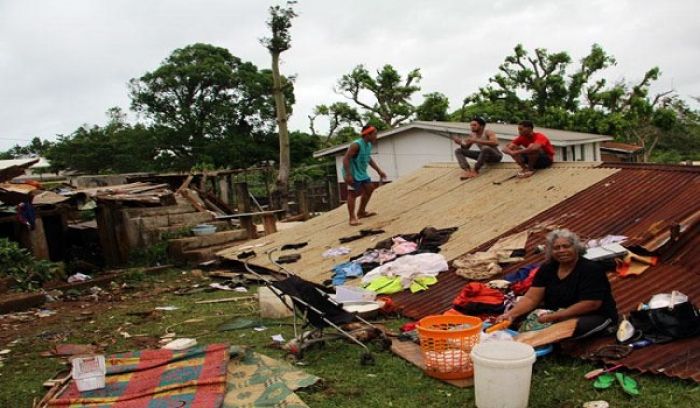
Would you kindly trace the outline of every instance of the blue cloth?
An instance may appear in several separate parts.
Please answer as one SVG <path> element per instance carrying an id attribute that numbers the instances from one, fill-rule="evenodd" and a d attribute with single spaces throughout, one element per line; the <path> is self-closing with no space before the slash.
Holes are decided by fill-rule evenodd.
<path id="1" fill-rule="evenodd" d="M 363 275 L 363 271 L 361 265 L 355 262 L 347 262 L 336 265 L 333 269 L 334 274 L 332 278 L 332 286 L 338 286 L 344 284 L 347 278 L 354 278 L 359 277 Z"/>
<path id="2" fill-rule="evenodd" d="M 504 276 L 503 280 L 504 279 L 512 283 L 518 282 L 528 277 L 531 271 L 535 268 L 539 266 L 539 264 L 529 264 L 524 266 L 520 268 L 516 271 Z"/>
<path id="3" fill-rule="evenodd" d="M 367 172 L 367 167 L 368 167 L 372 150 L 372 144 L 366 141 L 362 138 L 359 138 L 352 142 L 358 145 L 359 149 L 355 157 L 350 158 L 350 168 L 351 174 L 354 180 L 369 180 L 370 178 Z M 343 167 L 342 172 L 343 177 L 345 177 L 345 170 Z"/>

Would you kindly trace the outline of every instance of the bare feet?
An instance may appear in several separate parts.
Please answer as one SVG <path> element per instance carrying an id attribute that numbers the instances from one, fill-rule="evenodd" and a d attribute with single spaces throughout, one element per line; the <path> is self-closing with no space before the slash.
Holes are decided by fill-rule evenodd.
<path id="1" fill-rule="evenodd" d="M 465 180 L 477 177 L 480 174 L 473 170 L 468 170 L 470 171 L 466 171 L 460 176 L 460 180 Z"/>
<path id="2" fill-rule="evenodd" d="M 518 178 L 526 178 L 532 176 L 534 173 L 534 171 L 526 170 L 522 170 L 524 171 L 520 171 L 517 175 Z"/>
<path id="3" fill-rule="evenodd" d="M 352 219 L 351 218 L 348 225 L 355 226 L 361 225 L 361 222 L 356 218 Z"/>
<path id="4" fill-rule="evenodd" d="M 372 211 L 368 212 L 358 213 L 358 218 L 366 218 L 371 217 L 377 215 L 377 213 L 375 212 L 370 212 Z"/>

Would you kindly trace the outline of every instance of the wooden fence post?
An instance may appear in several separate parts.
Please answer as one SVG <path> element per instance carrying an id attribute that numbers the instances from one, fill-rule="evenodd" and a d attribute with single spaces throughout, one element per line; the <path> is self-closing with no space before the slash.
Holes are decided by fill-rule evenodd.
<path id="1" fill-rule="evenodd" d="M 299 212 L 302 216 L 303 220 L 309 219 L 309 204 L 307 188 L 305 183 L 298 182 L 300 183 L 295 183 L 295 186 L 297 202 Z"/>
<path id="2" fill-rule="evenodd" d="M 329 210 L 332 210 L 340 206 L 340 202 L 339 191 L 338 187 L 337 176 L 333 175 L 327 177 L 327 190 L 328 196 Z"/>
<path id="3" fill-rule="evenodd" d="M 239 213 L 251 213 L 251 205 L 249 197 L 248 187 L 246 182 L 235 182 L 235 187 L 237 202 L 237 208 Z M 257 228 L 254 223 L 252 216 L 239 217 L 241 225 L 248 232 L 248 236 L 251 240 L 257 238 Z"/>

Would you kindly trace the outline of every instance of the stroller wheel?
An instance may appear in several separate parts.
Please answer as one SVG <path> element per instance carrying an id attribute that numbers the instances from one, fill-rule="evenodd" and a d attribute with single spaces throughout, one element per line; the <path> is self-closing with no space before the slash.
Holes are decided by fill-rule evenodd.
<path id="1" fill-rule="evenodd" d="M 367 352 L 368 353 L 363 353 L 360 358 L 360 361 L 361 365 L 365 366 L 369 365 L 373 365 L 375 364 L 375 360 L 372 354 Z"/>
<path id="2" fill-rule="evenodd" d="M 385 337 L 379 337 L 378 340 L 379 346 L 381 351 L 385 351 L 390 349 L 392 344 L 391 340 L 389 338 Z"/>

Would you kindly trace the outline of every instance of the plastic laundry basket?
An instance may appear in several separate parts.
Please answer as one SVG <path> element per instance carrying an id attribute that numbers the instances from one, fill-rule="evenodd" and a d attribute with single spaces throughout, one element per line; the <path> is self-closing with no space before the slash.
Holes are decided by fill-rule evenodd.
<path id="1" fill-rule="evenodd" d="M 527 408 L 528 404 L 532 371 L 532 366 L 536 358 L 534 349 L 530 345 L 512 341 L 494 341 L 480 344 L 473 348 L 471 355 L 474 365 L 475 400 L 477 408 Z"/>
<path id="2" fill-rule="evenodd" d="M 439 379 L 463 379 L 470 378 L 473 374 L 473 368 L 470 353 L 472 349 L 479 341 L 482 322 L 479 318 L 470 316 L 441 315 L 443 316 L 428 316 L 419 321 L 417 327 L 426 374 Z"/>

